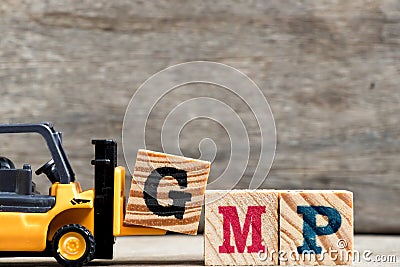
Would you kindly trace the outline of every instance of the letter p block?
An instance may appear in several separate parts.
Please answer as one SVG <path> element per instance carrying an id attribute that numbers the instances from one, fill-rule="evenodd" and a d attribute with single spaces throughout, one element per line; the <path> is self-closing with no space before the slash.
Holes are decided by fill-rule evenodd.
<path id="1" fill-rule="evenodd" d="M 352 262 L 353 238 L 353 196 L 351 192 L 347 191 L 309 190 L 311 191 L 289 191 L 280 193 L 280 250 L 285 252 L 285 255 L 291 256 L 280 260 L 280 265 L 350 265 Z"/>
<path id="2" fill-rule="evenodd" d="M 248 190 L 214 191 L 206 191 L 205 208 L 205 265 L 278 265 L 278 201 L 278 192 L 271 190 L 262 190 L 252 191 Z"/>

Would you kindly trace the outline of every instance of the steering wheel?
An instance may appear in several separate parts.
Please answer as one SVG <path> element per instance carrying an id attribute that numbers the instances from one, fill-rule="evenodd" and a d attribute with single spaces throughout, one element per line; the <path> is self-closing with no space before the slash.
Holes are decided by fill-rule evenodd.
<path id="1" fill-rule="evenodd" d="M 14 164 L 11 160 L 5 157 L 0 157 L 0 169 L 15 169 L 15 165 Z"/>
<path id="2" fill-rule="evenodd" d="M 47 176 L 51 183 L 59 182 L 60 180 L 57 169 L 55 165 L 55 163 L 53 159 L 51 159 L 43 165 L 38 169 L 35 172 L 36 175 L 39 175 L 43 173 Z"/>

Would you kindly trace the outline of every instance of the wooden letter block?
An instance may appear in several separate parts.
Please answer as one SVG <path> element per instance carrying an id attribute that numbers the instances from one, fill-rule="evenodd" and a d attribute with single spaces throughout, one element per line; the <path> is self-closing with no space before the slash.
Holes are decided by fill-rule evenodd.
<path id="1" fill-rule="evenodd" d="M 259 190 L 255 191 L 245 190 L 235 190 L 231 191 L 206 191 L 205 218 L 205 265 L 277 265 L 278 235 L 278 192 L 271 190 Z"/>
<path id="2" fill-rule="evenodd" d="M 346 191 L 308 190 L 310 191 L 289 191 L 280 193 L 280 265 L 352 265 L 353 238 L 353 196 L 352 192 Z"/>
<path id="3" fill-rule="evenodd" d="M 210 166 L 209 162 L 178 156 L 144 150 L 139 150 L 137 155 L 127 208 L 124 223 L 130 225 L 138 225 L 156 228 L 193 235 L 197 234 L 197 232 Z"/>

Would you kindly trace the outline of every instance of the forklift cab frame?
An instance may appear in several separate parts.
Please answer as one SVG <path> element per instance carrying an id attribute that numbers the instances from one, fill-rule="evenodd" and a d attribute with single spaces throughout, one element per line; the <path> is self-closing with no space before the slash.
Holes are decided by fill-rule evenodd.
<path id="1" fill-rule="evenodd" d="M 56 182 L 60 182 L 62 184 L 68 184 L 75 181 L 75 175 L 73 171 L 67 156 L 62 146 L 62 136 L 61 132 L 57 132 L 53 127 L 53 124 L 49 123 L 40 123 L 38 124 L 12 124 L 0 125 L 0 134 L 9 133 L 37 133 L 41 135 L 44 139 L 49 149 L 52 160 L 51 160 L 38 169 L 37 174 L 44 172 L 49 178 L 52 183 Z M 54 165 L 55 168 L 50 168 Z"/>
<path id="2" fill-rule="evenodd" d="M 23 169 L 15 168 L 13 163 L 6 158 L 1 158 L 7 162 L 7 168 L 0 168 L 0 212 L 46 213 L 54 207 L 56 201 L 55 196 L 36 194 L 32 177 L 32 171 L 29 164 L 25 164 Z M 63 184 L 67 184 L 75 180 L 75 176 L 62 145 L 61 133 L 54 130 L 52 124 L 48 123 L 42 123 L 38 124 L 14 124 L 0 125 L 0 134 L 13 133 L 38 133 L 43 137 L 48 147 L 52 159 L 46 163 L 36 171 L 37 175 L 44 173 L 53 184 L 57 182 Z"/>

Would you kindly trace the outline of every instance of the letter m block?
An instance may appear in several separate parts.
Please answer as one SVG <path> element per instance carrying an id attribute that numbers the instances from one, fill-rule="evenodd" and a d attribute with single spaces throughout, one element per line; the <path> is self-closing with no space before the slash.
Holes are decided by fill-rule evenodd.
<path id="1" fill-rule="evenodd" d="M 205 265 L 277 265 L 278 237 L 278 193 L 271 190 L 259 190 L 255 191 L 245 190 L 235 190 L 231 191 L 206 191 L 205 224 Z"/>

